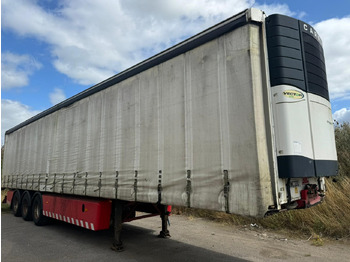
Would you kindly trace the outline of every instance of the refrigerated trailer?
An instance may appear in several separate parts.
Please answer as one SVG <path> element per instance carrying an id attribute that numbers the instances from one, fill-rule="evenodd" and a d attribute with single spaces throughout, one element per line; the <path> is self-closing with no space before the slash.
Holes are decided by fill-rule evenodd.
<path id="1" fill-rule="evenodd" d="M 267 16 L 260 10 L 248 9 L 138 64 L 48 109 L 7 131 L 5 137 L 5 150 L 1 186 L 10 190 L 7 198 L 15 214 L 40 225 L 49 217 L 94 230 L 107 229 L 113 220 L 115 231 L 115 247 L 120 247 L 121 222 L 136 219 L 135 211 L 145 211 L 151 214 L 140 217 L 161 214 L 163 224 L 161 236 L 169 236 L 166 220 L 172 205 L 214 210 L 254 217 L 259 217 L 285 209 L 308 207 L 321 201 L 325 191 L 325 177 L 336 175 L 338 170 L 332 116 L 327 83 L 325 62 L 321 39 L 313 27 L 304 22 L 279 14 Z"/>

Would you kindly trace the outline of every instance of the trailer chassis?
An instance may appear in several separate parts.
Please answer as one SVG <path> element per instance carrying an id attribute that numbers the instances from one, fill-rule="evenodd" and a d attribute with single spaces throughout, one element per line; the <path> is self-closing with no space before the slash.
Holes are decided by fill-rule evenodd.
<path id="1" fill-rule="evenodd" d="M 91 230 L 96 231 L 109 229 L 111 225 L 113 226 L 114 238 L 111 248 L 113 250 L 119 252 L 124 250 L 122 239 L 122 224 L 124 223 L 155 216 L 160 216 L 162 223 L 162 229 L 157 237 L 164 238 L 171 237 L 168 228 L 171 206 L 164 205 L 157 203 L 153 204 L 137 202 L 132 202 L 120 200 L 99 199 L 87 197 L 70 196 L 57 194 L 36 192 L 35 191 L 14 189 L 7 192 L 7 195 L 4 201 L 9 204 L 14 215 L 18 217 L 20 216 L 27 221 L 33 220 L 36 225 L 41 226 L 47 224 L 51 219 L 55 219 Z M 138 212 L 142 212 L 141 216 Z"/>

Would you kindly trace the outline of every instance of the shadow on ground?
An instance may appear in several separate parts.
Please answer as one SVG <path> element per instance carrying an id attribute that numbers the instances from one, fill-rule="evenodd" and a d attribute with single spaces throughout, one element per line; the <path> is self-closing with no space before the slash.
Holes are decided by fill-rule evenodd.
<path id="1" fill-rule="evenodd" d="M 114 252 L 110 248 L 113 238 L 113 234 L 112 230 L 108 230 L 95 232 L 58 221 L 43 227 L 37 227 L 31 222 L 26 222 L 21 218 L 17 218 L 10 214 L 2 214 L 2 233 L 1 237 L 2 253 L 1 257 L 3 261 L 108 261 L 200 261 L 247 261 L 241 259 L 196 246 L 195 243 L 191 244 L 182 243 L 173 239 L 161 239 L 156 236 L 159 232 L 130 224 L 124 224 L 122 234 L 125 250 L 119 253 Z"/>

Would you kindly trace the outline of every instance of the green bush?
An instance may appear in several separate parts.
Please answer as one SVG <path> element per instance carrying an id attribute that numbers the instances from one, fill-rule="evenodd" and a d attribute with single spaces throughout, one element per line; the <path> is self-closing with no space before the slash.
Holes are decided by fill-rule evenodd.
<path id="1" fill-rule="evenodd" d="M 337 152 L 339 168 L 339 175 L 341 176 L 345 176 L 350 177 L 350 126 L 347 122 L 340 124 L 336 122 L 335 131 L 335 135 Z"/>

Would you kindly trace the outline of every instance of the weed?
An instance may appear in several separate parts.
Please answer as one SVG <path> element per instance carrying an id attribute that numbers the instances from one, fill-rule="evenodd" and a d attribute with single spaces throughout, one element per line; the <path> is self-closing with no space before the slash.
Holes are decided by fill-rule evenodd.
<path id="1" fill-rule="evenodd" d="M 7 203 L 2 203 L 1 206 L 1 213 L 7 213 L 11 212 L 10 205 L 6 204 Z"/>
<path id="2" fill-rule="evenodd" d="M 322 246 L 324 245 L 324 241 L 323 240 L 319 235 L 315 235 L 312 240 L 312 245 L 317 246 Z"/>

